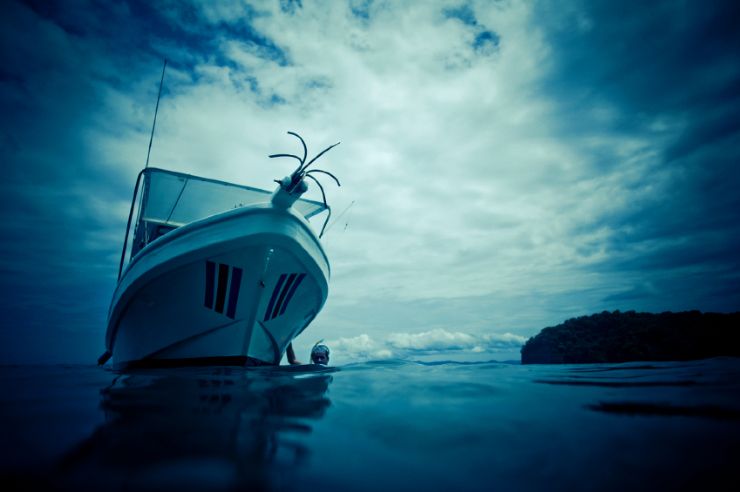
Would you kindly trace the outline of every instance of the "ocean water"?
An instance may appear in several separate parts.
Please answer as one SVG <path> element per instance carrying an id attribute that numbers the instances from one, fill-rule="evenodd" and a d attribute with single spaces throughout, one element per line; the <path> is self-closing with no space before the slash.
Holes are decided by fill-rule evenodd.
<path id="1" fill-rule="evenodd" d="M 740 490 L 740 359 L 720 358 L 693 362 L 526 366 L 498 363 L 422 363 L 403 361 L 372 362 L 336 367 L 227 368 L 223 367 L 117 372 L 89 366 L 0 366 L 0 490 L 314 490 L 329 491 L 360 490 L 488 491 L 493 490 Z"/>

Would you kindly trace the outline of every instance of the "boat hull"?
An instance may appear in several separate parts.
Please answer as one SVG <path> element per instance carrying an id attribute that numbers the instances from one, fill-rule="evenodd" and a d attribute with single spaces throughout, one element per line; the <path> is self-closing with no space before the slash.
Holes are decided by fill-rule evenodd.
<path id="1" fill-rule="evenodd" d="M 278 364 L 290 341 L 305 329 L 322 308 L 328 294 L 329 264 L 321 245 L 305 219 L 291 210 L 282 210 L 266 205 L 233 210 L 180 227 L 146 246 L 126 268 L 114 294 L 109 314 L 106 345 L 115 366 L 226 363 Z"/>

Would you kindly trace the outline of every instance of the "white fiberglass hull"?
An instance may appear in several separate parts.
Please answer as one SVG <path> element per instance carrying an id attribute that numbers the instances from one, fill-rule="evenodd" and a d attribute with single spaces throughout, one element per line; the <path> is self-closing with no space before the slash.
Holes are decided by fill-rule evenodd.
<path id="1" fill-rule="evenodd" d="M 291 341 L 311 322 L 323 306 L 328 294 L 329 263 L 317 237 L 303 218 L 291 210 L 283 210 L 267 205 L 237 209 L 182 226 L 146 246 L 125 269 L 114 294 L 109 313 L 106 346 L 116 367 L 136 365 L 166 365 L 170 363 L 258 363 L 277 364 Z"/>

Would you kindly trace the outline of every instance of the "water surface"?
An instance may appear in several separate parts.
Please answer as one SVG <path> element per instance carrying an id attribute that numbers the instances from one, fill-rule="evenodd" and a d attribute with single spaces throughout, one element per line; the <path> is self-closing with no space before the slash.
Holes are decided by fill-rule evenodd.
<path id="1" fill-rule="evenodd" d="M 728 358 L 676 363 L 523 366 L 498 363 L 419 363 L 404 361 L 378 361 L 333 368 L 190 368 L 119 373 L 88 366 L 0 366 L 0 424 L 1 440 L 0 486 L 17 488 L 135 490 L 483 490 L 648 490 L 713 488 L 735 490 L 740 443 L 740 360 Z"/>

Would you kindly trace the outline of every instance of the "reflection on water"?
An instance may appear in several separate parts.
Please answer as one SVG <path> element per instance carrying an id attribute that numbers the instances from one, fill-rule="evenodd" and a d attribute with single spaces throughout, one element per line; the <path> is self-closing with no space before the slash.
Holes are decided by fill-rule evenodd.
<path id="1" fill-rule="evenodd" d="M 278 466 L 292 469 L 305 463 L 310 451 L 295 438 L 311 432 L 311 421 L 322 417 L 330 403 L 326 393 L 333 376 L 325 370 L 302 373 L 275 369 L 203 368 L 124 373 L 116 376 L 111 385 L 101 391 L 101 405 L 106 422 L 63 458 L 54 481 L 71 488 L 82 486 L 89 488 L 92 481 L 108 488 L 112 483 L 124 489 L 199 489 L 206 486 L 210 489 L 262 489 L 275 486 Z"/>

